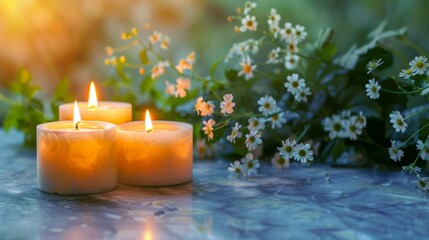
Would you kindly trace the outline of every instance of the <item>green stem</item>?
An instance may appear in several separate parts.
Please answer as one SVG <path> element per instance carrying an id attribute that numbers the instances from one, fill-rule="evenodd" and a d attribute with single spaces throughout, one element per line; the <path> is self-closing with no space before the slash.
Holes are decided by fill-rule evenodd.
<path id="1" fill-rule="evenodd" d="M 428 110 L 429 110 L 429 108 L 425 108 L 421 110 L 411 114 L 408 116 L 403 119 L 405 120 L 419 114 Z"/>
<path id="2" fill-rule="evenodd" d="M 412 134 L 405 142 L 403 142 L 399 148 L 400 148 L 404 147 L 407 143 L 408 142 L 413 139 L 415 135 L 419 133 L 420 131 L 429 126 L 429 124 L 427 124 L 425 125 Z"/>
<path id="3" fill-rule="evenodd" d="M 423 49 L 422 49 L 414 43 L 409 40 L 408 38 L 404 37 L 405 38 L 400 38 L 400 42 L 401 41 L 406 45 L 413 49 L 423 56 L 427 56 L 427 55 Z"/>

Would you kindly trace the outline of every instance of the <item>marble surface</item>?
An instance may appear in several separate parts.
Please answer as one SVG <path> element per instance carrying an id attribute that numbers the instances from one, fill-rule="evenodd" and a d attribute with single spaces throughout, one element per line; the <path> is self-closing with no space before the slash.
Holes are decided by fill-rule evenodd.
<path id="1" fill-rule="evenodd" d="M 37 190 L 36 179 L 36 155 L 35 150 L 20 148 L 22 136 L 16 133 L 6 134 L 0 131 L 0 239 L 288 239 L 429 239 L 429 194 L 421 191 L 416 187 L 415 178 L 399 172 L 385 172 L 360 169 L 340 169 L 317 165 L 309 168 L 293 165 L 288 169 L 283 171 L 274 169 L 268 164 L 262 166 L 259 174 L 251 178 L 240 178 L 230 175 L 226 169 L 228 165 L 228 161 L 195 161 L 193 181 L 182 185 L 158 188 L 137 188 L 119 185 L 116 190 L 104 194 L 85 196 L 62 196 L 46 194 Z"/>

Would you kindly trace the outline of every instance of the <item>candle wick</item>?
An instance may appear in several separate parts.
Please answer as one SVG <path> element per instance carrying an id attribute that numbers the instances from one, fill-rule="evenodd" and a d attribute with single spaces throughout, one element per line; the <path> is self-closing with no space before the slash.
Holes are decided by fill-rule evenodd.
<path id="1" fill-rule="evenodd" d="M 150 133 L 153 131 L 153 130 L 154 129 L 150 129 L 145 132 Z"/>
<path id="2" fill-rule="evenodd" d="M 76 122 L 75 126 L 75 130 L 79 130 L 79 126 L 82 122 L 83 121 L 80 121 Z"/>
<path id="3" fill-rule="evenodd" d="M 89 106 L 90 111 L 91 110 L 95 110 L 97 107 L 93 105 L 91 106 Z"/>

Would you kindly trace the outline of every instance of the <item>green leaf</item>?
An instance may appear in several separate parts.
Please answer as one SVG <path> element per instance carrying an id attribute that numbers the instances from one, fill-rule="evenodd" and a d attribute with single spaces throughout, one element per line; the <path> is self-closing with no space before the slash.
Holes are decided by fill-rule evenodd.
<path id="1" fill-rule="evenodd" d="M 29 72 L 25 69 L 24 68 L 20 68 L 18 71 L 18 73 L 17 80 L 20 84 L 25 85 L 29 84 L 31 80 L 31 76 Z"/>
<path id="2" fill-rule="evenodd" d="M 147 51 L 146 49 L 142 49 L 139 54 L 140 61 L 145 65 L 149 64 L 150 62 L 150 60 L 148 56 Z"/>
<path id="3" fill-rule="evenodd" d="M 56 99 L 61 99 L 65 96 L 68 95 L 69 85 L 69 81 L 66 79 L 64 79 L 60 81 L 55 88 L 53 94 L 53 98 Z"/>
<path id="4" fill-rule="evenodd" d="M 146 76 L 142 81 L 140 85 L 140 92 L 143 93 L 149 93 L 152 89 L 154 85 L 157 82 L 150 76 Z"/>
<path id="5" fill-rule="evenodd" d="M 329 43 L 330 44 L 326 44 L 321 50 L 319 54 L 321 59 L 325 61 L 330 61 L 335 54 L 337 49 L 335 44 Z"/>

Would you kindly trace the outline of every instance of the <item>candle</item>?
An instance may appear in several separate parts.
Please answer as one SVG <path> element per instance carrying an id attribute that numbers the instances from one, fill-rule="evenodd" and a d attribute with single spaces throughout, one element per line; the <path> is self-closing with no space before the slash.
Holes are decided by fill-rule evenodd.
<path id="1" fill-rule="evenodd" d="M 192 177 L 193 151 L 193 136 L 192 125 L 180 122 L 164 121 L 151 121 L 148 110 L 145 121 L 139 121 L 122 124 L 117 127 L 116 159 L 118 166 L 118 182 L 124 184 L 138 186 L 158 186 L 178 184 L 190 181 Z"/>
<path id="2" fill-rule="evenodd" d="M 108 122 L 112 123 L 119 124 L 131 121 L 132 117 L 132 109 L 131 104 L 127 103 L 120 102 L 102 101 L 98 101 L 94 83 L 91 82 L 88 102 L 79 102 L 78 105 L 83 120 L 92 120 Z M 73 120 L 73 103 L 67 103 L 59 106 L 59 121 L 69 120 Z"/>
<path id="3" fill-rule="evenodd" d="M 111 123 L 94 121 L 80 121 L 78 106 L 75 101 L 75 116 L 74 121 L 64 121 L 45 123 L 37 126 L 37 176 L 39 189 L 45 192 L 68 195 L 81 194 L 91 194 L 109 191 L 115 188 L 117 184 L 117 167 L 113 155 L 116 132 L 116 125 Z"/>

